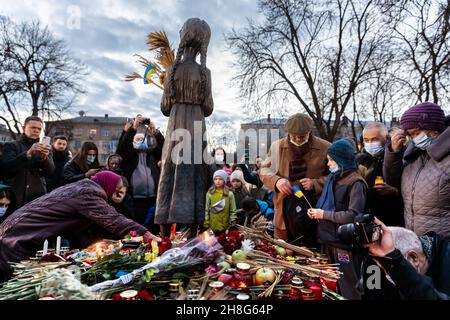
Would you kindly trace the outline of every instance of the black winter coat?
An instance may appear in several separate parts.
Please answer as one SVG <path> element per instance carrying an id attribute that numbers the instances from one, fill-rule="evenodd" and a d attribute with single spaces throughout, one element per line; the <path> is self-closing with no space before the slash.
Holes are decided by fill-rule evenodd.
<path id="1" fill-rule="evenodd" d="M 32 140 L 22 136 L 19 140 L 6 143 L 3 148 L 2 162 L 5 176 L 4 183 L 12 187 L 15 192 L 17 198 L 18 208 L 29 202 L 43 195 L 47 192 L 46 187 L 45 176 L 53 175 L 55 168 L 51 153 L 46 160 L 40 160 L 40 155 L 36 152 L 31 159 L 27 159 L 27 152 L 37 140 Z"/>
<path id="2" fill-rule="evenodd" d="M 123 136 L 119 142 L 118 148 L 116 153 L 120 155 L 123 160 L 121 166 L 123 173 L 123 177 L 124 175 L 131 184 L 131 178 L 134 172 L 138 165 L 139 159 L 138 151 L 133 147 L 133 141 L 136 131 L 132 126 Z M 156 164 L 161 160 L 162 150 L 164 142 L 164 138 L 162 134 L 158 131 L 155 136 L 157 143 L 156 148 L 147 152 L 147 165 L 151 170 L 155 185 L 155 192 L 157 190 L 160 174 L 160 170 Z M 132 194 L 132 185 L 129 192 Z"/>
<path id="3" fill-rule="evenodd" d="M 367 185 L 364 179 L 354 170 L 349 170 L 344 172 L 342 176 L 335 175 L 333 187 L 334 194 L 335 212 L 324 211 L 323 219 L 318 221 L 318 241 L 319 243 L 347 250 L 352 250 L 352 245 L 343 242 L 338 236 L 338 229 L 342 224 L 354 223 L 356 217 L 367 213 Z"/>
<path id="4" fill-rule="evenodd" d="M 402 299 L 411 300 L 450 300 L 450 245 L 448 241 L 433 232 L 430 232 L 425 235 L 433 239 L 433 244 L 431 248 L 431 262 L 429 259 L 429 267 L 425 275 L 420 274 L 403 256 L 398 249 L 387 255 L 391 260 L 372 258 L 378 260 L 382 265 L 397 286 L 381 287 L 384 296 L 388 295 L 392 297 L 396 294 Z M 368 295 L 373 294 L 368 289 L 366 293 Z"/>
<path id="5" fill-rule="evenodd" d="M 356 161 L 358 165 L 361 165 L 367 169 L 367 176 L 364 177 L 369 187 L 368 198 L 368 204 L 370 213 L 372 214 L 388 226 L 404 226 L 403 200 L 400 192 L 396 195 L 381 195 L 373 188 L 375 184 L 375 179 L 378 175 L 383 177 L 383 172 L 384 152 L 379 155 L 373 156 L 363 150 L 363 152 L 357 156 Z"/>
<path id="6" fill-rule="evenodd" d="M 74 159 L 72 159 L 65 164 L 63 171 L 63 178 L 64 184 L 66 184 L 76 182 L 86 178 L 85 173 L 78 165 L 77 163 L 72 160 Z M 93 166 L 89 166 L 89 169 L 95 169 L 95 167 Z"/>
<path id="7" fill-rule="evenodd" d="M 47 192 L 50 192 L 55 189 L 65 184 L 64 179 L 63 172 L 64 174 L 64 168 L 66 164 L 70 159 L 70 155 L 67 150 L 63 152 L 57 151 L 53 149 L 52 154 L 55 167 L 55 171 L 52 175 L 45 178 L 47 186 Z"/>

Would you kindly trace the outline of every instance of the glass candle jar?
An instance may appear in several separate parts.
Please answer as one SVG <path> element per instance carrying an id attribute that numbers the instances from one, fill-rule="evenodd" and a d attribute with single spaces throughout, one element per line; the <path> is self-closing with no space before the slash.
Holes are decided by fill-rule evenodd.
<path id="1" fill-rule="evenodd" d="M 178 283 L 170 283 L 169 286 L 169 292 L 173 293 L 177 293 L 179 292 L 180 284 Z"/>
<path id="2" fill-rule="evenodd" d="M 301 291 L 303 300 L 307 301 L 308 300 L 314 300 L 314 295 L 312 290 L 310 289 L 305 288 L 301 289 Z"/>
<path id="3" fill-rule="evenodd" d="M 224 285 L 224 283 L 220 281 L 215 281 L 210 283 L 209 282 L 209 287 L 210 287 L 213 294 L 217 294 L 218 293 L 223 289 Z"/>
<path id="4" fill-rule="evenodd" d="M 244 301 L 246 300 L 250 300 L 250 296 L 249 295 L 244 293 L 241 293 L 237 295 L 236 298 L 238 300 Z"/>
<path id="5" fill-rule="evenodd" d="M 253 285 L 253 277 L 251 273 L 250 272 L 250 265 L 246 263 L 238 263 L 236 266 L 236 270 L 233 275 L 233 278 L 231 282 L 231 286 L 238 289 L 242 289 L 244 290 Z"/>
<path id="6" fill-rule="evenodd" d="M 289 299 L 292 300 L 302 300 L 302 295 L 301 290 L 303 287 L 303 283 L 301 279 L 298 277 L 296 276 L 292 278 L 291 283 L 291 289 L 289 292 Z"/>
<path id="7" fill-rule="evenodd" d="M 136 300 L 138 295 L 138 291 L 134 290 L 127 290 L 120 293 L 120 298 L 124 300 Z"/>
<path id="8" fill-rule="evenodd" d="M 377 176 L 375 179 L 375 185 L 378 184 L 383 184 L 384 182 L 384 180 L 382 176 Z"/>
<path id="9" fill-rule="evenodd" d="M 314 283 L 308 288 L 313 292 L 314 300 L 322 300 L 322 296 L 323 292 L 322 286 L 319 278 L 319 281 L 314 281 Z"/>

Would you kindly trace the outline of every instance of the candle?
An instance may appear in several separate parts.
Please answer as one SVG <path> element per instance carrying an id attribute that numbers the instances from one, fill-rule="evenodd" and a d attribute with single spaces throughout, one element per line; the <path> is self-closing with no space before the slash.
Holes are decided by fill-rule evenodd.
<path id="1" fill-rule="evenodd" d="M 57 238 L 56 251 L 56 255 L 60 255 L 61 243 L 61 238 L 59 235 Z"/>
<path id="2" fill-rule="evenodd" d="M 48 240 L 46 240 L 44 241 L 43 252 L 43 256 L 47 255 L 48 249 Z"/>

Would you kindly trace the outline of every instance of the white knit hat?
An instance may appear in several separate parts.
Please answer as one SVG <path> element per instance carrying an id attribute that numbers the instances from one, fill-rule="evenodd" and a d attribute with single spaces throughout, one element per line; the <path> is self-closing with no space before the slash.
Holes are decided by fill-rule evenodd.
<path id="1" fill-rule="evenodd" d="M 243 172 L 240 170 L 237 170 L 233 171 L 230 177 L 230 181 L 237 180 L 242 181 L 240 182 L 245 183 L 244 176 L 243 177 Z"/>

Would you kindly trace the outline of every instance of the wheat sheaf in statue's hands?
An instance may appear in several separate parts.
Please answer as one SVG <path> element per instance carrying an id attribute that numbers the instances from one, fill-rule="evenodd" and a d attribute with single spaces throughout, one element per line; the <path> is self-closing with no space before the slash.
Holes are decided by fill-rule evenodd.
<path id="1" fill-rule="evenodd" d="M 175 59 L 174 51 L 171 47 L 167 35 L 165 31 L 161 31 L 157 32 L 152 32 L 147 35 L 147 43 L 149 51 L 156 51 L 155 61 L 150 60 L 140 55 L 135 54 L 138 58 L 137 62 L 145 68 L 143 75 L 137 72 L 133 72 L 125 76 L 125 81 L 132 81 L 138 79 L 143 79 L 144 84 L 153 84 L 159 88 L 163 89 L 162 85 L 164 84 L 165 74 L 170 65 L 172 65 Z"/>

